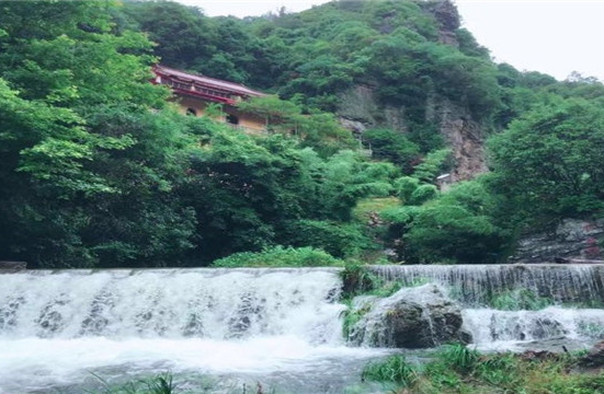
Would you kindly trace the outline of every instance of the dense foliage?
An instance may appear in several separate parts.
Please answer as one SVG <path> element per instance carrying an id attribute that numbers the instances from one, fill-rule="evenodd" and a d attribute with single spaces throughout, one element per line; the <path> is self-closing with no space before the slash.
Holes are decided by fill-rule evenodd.
<path id="1" fill-rule="evenodd" d="M 530 352 L 519 355 L 509 353 L 485 355 L 461 345 L 455 344 L 445 346 L 442 350 L 434 355 L 432 360 L 424 365 L 417 365 L 408 361 L 401 355 L 394 355 L 382 362 L 369 363 L 363 371 L 363 377 L 368 380 L 378 381 L 393 392 L 436 393 L 499 393 L 512 392 L 535 393 L 594 393 L 604 390 L 604 378 L 602 374 L 591 371 L 582 371 L 578 367 L 580 357 L 574 355 L 543 352 L 541 358 Z"/>
<path id="2" fill-rule="evenodd" d="M 284 12 L 256 18 L 206 17 L 201 10 L 166 1 L 0 2 L 0 260 L 26 260 L 33 267 L 85 267 L 203 265 L 238 252 L 328 253 L 337 258 L 379 259 L 385 248 L 393 260 L 409 262 L 503 262 L 520 232 L 568 216 L 600 216 L 603 207 L 604 87 L 597 80 L 576 75 L 563 82 L 535 72 L 521 72 L 506 64 L 495 65 L 469 32 L 460 28 L 456 9 L 448 0 L 350 1 L 340 0 L 295 15 Z M 268 135 L 253 138 L 206 118 L 182 117 L 168 104 L 169 90 L 149 83 L 153 63 L 158 63 L 247 84 L 278 95 L 241 103 L 241 109 L 269 119 Z M 438 176 L 455 168 L 455 159 L 439 131 L 442 113 L 452 109 L 470 118 L 492 136 L 489 144 L 491 174 L 441 192 L 436 185 Z M 354 135 L 339 125 L 338 116 L 369 126 Z M 254 258 L 243 254 L 228 262 L 246 264 Z"/>

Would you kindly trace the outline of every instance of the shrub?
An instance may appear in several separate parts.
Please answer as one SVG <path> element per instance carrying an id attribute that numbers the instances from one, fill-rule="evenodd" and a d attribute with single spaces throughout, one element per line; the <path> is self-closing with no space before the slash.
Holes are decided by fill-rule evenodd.
<path id="1" fill-rule="evenodd" d="M 516 371 L 518 363 L 514 355 L 508 353 L 508 354 L 497 355 L 484 359 L 477 365 L 475 375 L 490 384 L 497 386 L 512 385 L 518 382 Z"/>
<path id="2" fill-rule="evenodd" d="M 281 246 L 267 249 L 261 252 L 247 252 L 237 253 L 221 259 L 215 260 L 211 266 L 226 268 L 249 267 L 309 267 L 332 266 L 339 266 L 343 265 L 343 261 L 335 258 L 324 251 L 310 247 L 298 248 L 285 248 Z"/>
<path id="3" fill-rule="evenodd" d="M 367 269 L 367 267 L 357 262 L 351 262 L 346 264 L 344 270 L 340 272 L 340 275 L 343 283 L 342 296 L 349 299 L 359 294 L 368 292 L 380 286 L 381 280 L 374 274 Z"/>
<path id="4" fill-rule="evenodd" d="M 364 315 L 369 312 L 371 308 L 370 304 L 367 304 L 357 309 L 353 309 L 351 300 L 348 300 L 345 302 L 348 308 L 341 313 L 342 320 L 342 332 L 345 339 L 348 339 L 350 336 L 352 327 L 361 320 Z"/>
<path id="5" fill-rule="evenodd" d="M 412 167 L 411 163 L 419 156 L 420 150 L 418 145 L 410 141 L 403 132 L 387 129 L 371 129 L 363 132 L 363 138 L 365 143 L 372 151 L 374 157 L 380 159 L 388 160 L 402 166 L 405 172 L 409 172 Z"/>
<path id="6" fill-rule="evenodd" d="M 482 356 L 475 351 L 460 345 L 449 345 L 430 362 L 425 365 L 419 372 L 415 372 L 411 366 L 393 358 L 403 356 L 395 356 L 382 363 L 371 363 L 365 369 L 362 376 L 368 379 L 398 384 L 401 390 L 392 392 L 437 393 L 547 393 L 587 394 L 604 392 L 604 376 L 600 373 L 595 374 L 591 372 L 583 373 L 577 372 L 575 367 L 580 355 L 551 355 L 545 358 L 532 359 L 522 355 L 507 353 Z"/>
<path id="7" fill-rule="evenodd" d="M 410 197 L 409 202 L 410 205 L 421 205 L 426 202 L 430 200 L 435 198 L 438 194 L 438 190 L 436 186 L 432 185 L 425 184 L 420 186 L 413 191 Z"/>
<path id="8" fill-rule="evenodd" d="M 401 201 L 405 204 L 409 202 L 414 191 L 418 188 L 420 183 L 419 179 L 413 177 L 407 176 L 399 178 L 394 181 L 394 186 L 398 196 Z"/>

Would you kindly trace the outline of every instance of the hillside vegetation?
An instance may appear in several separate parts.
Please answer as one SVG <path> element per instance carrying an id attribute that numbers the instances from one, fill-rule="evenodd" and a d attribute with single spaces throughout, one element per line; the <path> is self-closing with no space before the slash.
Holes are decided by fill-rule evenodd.
<path id="1" fill-rule="evenodd" d="M 564 217 L 601 217 L 604 199 L 604 86 L 597 80 L 576 75 L 563 82 L 536 72 L 521 72 L 506 64 L 497 64 L 462 26 L 454 4 L 439 0 L 358 1 L 340 0 L 297 14 L 279 13 L 256 18 L 206 17 L 201 10 L 170 2 L 111 2 L 0 1 L 0 260 L 26 260 L 33 267 L 202 266 L 235 253 L 264 251 L 267 255 L 309 256 L 326 252 L 337 259 L 384 260 L 386 248 L 390 259 L 407 263 L 464 262 L 502 262 L 512 251 L 519 234 L 548 226 Z M 166 88 L 150 84 L 151 66 L 156 63 L 237 82 L 275 94 L 268 98 L 245 103 L 246 109 L 277 120 L 265 137 L 250 137 L 207 118 L 178 116 Z M 438 176 L 450 172 L 458 183 L 445 193 L 436 186 Z M 233 259 L 255 260 L 246 254 Z"/>

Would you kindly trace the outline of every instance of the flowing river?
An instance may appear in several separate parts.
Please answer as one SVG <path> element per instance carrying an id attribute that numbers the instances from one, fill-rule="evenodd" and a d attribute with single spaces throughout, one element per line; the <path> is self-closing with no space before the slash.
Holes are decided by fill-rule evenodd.
<path id="1" fill-rule="evenodd" d="M 341 314 L 346 307 L 339 302 L 341 283 L 337 268 L 303 268 L 299 269 L 201 269 L 28 271 L 0 274 L 0 393 L 76 393 L 102 391 L 105 384 L 116 384 L 170 370 L 184 392 L 232 393 L 255 392 L 312 393 L 381 392 L 360 382 L 360 373 L 366 362 L 389 355 L 394 350 L 349 347 L 343 340 Z M 553 306 L 537 311 L 499 311 L 483 306 L 489 294 L 503 289 L 528 288 L 559 302 L 602 301 L 603 266 L 486 266 L 389 266 L 371 267 L 384 280 L 398 280 L 411 284 L 420 279 L 433 281 L 447 288 L 463 307 L 464 324 L 472 332 L 476 346 L 483 349 L 520 350 L 550 341 L 586 347 L 604 334 L 604 311 L 597 309 L 576 309 Z"/>

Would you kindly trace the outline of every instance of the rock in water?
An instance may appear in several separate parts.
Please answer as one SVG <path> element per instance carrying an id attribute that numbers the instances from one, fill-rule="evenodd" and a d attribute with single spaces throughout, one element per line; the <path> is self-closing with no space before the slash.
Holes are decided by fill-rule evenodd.
<path id="1" fill-rule="evenodd" d="M 580 366 L 588 368 L 600 368 L 604 367 L 604 341 L 600 341 L 591 349 L 587 355 L 580 359 L 579 364 Z"/>
<path id="2" fill-rule="evenodd" d="M 393 295 L 387 298 L 380 299 L 364 297 L 361 302 L 354 302 L 352 314 L 367 311 L 356 324 L 351 327 L 349 338 L 353 344 L 373 347 L 418 348 L 427 348 L 454 341 L 460 341 L 466 343 L 471 342 L 471 335 L 462 328 L 463 319 L 460 308 L 444 294 L 440 288 L 433 284 L 428 284 L 418 287 L 401 289 Z"/>
<path id="3" fill-rule="evenodd" d="M 26 262 L 18 261 L 0 261 L 0 271 L 17 271 L 24 270 L 28 267 Z"/>

